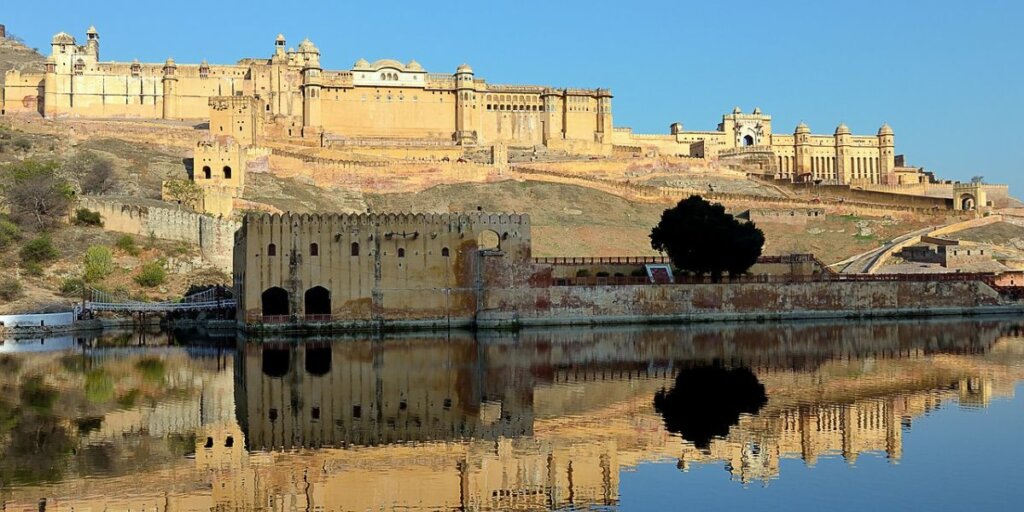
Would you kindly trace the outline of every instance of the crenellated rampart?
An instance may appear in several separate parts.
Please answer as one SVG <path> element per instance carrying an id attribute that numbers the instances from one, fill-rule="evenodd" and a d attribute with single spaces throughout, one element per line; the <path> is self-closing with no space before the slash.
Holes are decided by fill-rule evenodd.
<path id="1" fill-rule="evenodd" d="M 239 228 L 239 222 L 216 218 L 198 213 L 166 207 L 134 204 L 113 199 L 90 197 L 82 197 L 79 201 L 79 207 L 99 212 L 103 220 L 105 229 L 145 237 L 152 236 L 160 239 L 181 241 L 198 246 L 204 259 L 225 271 L 230 271 L 234 233 Z"/>

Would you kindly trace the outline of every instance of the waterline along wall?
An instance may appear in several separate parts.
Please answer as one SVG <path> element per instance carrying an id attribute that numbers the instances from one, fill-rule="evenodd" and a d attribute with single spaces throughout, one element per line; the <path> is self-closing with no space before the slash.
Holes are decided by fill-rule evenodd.
<path id="1" fill-rule="evenodd" d="M 899 316 L 1024 311 L 1024 306 L 995 284 L 994 276 L 981 274 L 838 276 L 807 263 L 806 273 L 793 270 L 785 275 L 750 276 L 724 283 L 689 282 L 673 284 L 653 284 L 629 276 L 586 279 L 561 278 L 558 263 L 530 257 L 530 219 L 525 215 L 472 212 L 458 214 L 248 215 L 236 236 L 234 278 L 239 307 L 237 318 L 250 330 L 346 330 L 467 327 L 498 328 L 534 325 L 842 317 Z"/>

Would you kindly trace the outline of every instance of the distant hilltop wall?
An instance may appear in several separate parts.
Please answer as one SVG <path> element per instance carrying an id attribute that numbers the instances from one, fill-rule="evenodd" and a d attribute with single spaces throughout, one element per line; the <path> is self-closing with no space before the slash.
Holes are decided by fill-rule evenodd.
<path id="1" fill-rule="evenodd" d="M 100 212 L 105 229 L 144 237 L 153 236 L 160 239 L 182 241 L 199 246 L 203 259 L 226 271 L 231 271 L 234 232 L 239 228 L 239 222 L 216 218 L 192 212 L 163 207 L 134 205 L 116 200 L 90 197 L 82 197 L 78 207 Z"/>

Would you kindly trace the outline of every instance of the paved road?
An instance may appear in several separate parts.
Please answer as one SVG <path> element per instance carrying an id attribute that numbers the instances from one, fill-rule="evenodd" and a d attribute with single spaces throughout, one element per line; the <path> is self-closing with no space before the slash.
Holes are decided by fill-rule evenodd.
<path id="1" fill-rule="evenodd" d="M 877 262 L 879 258 L 893 247 L 912 238 L 921 236 L 939 228 L 937 227 L 927 227 L 900 236 L 875 249 L 847 259 L 832 265 L 840 273 L 854 274 L 869 273 L 868 269 Z"/>

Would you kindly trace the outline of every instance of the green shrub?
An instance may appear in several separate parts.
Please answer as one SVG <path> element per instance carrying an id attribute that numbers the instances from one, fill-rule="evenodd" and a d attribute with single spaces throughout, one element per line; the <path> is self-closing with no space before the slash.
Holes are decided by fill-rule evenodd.
<path id="1" fill-rule="evenodd" d="M 575 275 L 577 277 L 589 277 L 591 272 L 587 269 L 578 269 Z"/>
<path id="2" fill-rule="evenodd" d="M 5 218 L 0 218 L 0 250 L 4 250 L 11 246 L 16 241 L 20 238 L 21 233 L 17 225 Z"/>
<path id="3" fill-rule="evenodd" d="M 155 287 L 164 283 L 166 278 L 166 272 L 161 261 L 157 261 L 144 264 L 141 269 L 139 274 L 134 279 L 139 285 L 147 287 Z"/>
<path id="4" fill-rule="evenodd" d="M 76 211 L 76 223 L 80 225 L 101 226 L 103 225 L 101 213 L 84 208 L 81 208 Z"/>
<path id="5" fill-rule="evenodd" d="M 26 263 L 36 263 L 42 265 L 54 261 L 59 257 L 59 253 L 54 246 L 51 239 L 48 235 L 44 235 L 30 241 L 22 247 L 20 254 L 22 261 Z"/>
<path id="6" fill-rule="evenodd" d="M 23 268 L 26 273 L 32 276 L 42 276 L 44 272 L 44 268 L 41 263 L 35 262 L 28 262 L 23 265 Z"/>
<path id="7" fill-rule="evenodd" d="M 23 293 L 23 288 L 20 281 L 12 277 L 0 278 L 0 299 L 7 301 L 12 301 L 21 297 Z"/>
<path id="8" fill-rule="evenodd" d="M 125 253 L 134 256 L 138 256 L 140 252 L 139 247 L 136 245 L 135 240 L 131 235 L 125 234 L 118 238 L 115 245 L 119 249 Z"/>
<path id="9" fill-rule="evenodd" d="M 114 270 L 113 257 L 112 252 L 108 247 L 95 245 L 89 247 L 86 251 L 84 259 L 84 280 L 87 282 L 92 282 L 100 280 L 111 274 Z"/>
<path id="10" fill-rule="evenodd" d="M 79 277 L 69 277 L 62 280 L 60 287 L 61 294 L 67 296 L 76 296 L 81 294 L 85 287 L 85 283 L 83 279 Z"/>
<path id="11" fill-rule="evenodd" d="M 27 139 L 23 137 L 21 137 L 14 139 L 13 144 L 15 149 L 21 151 L 27 151 L 32 148 L 32 143 Z"/>

